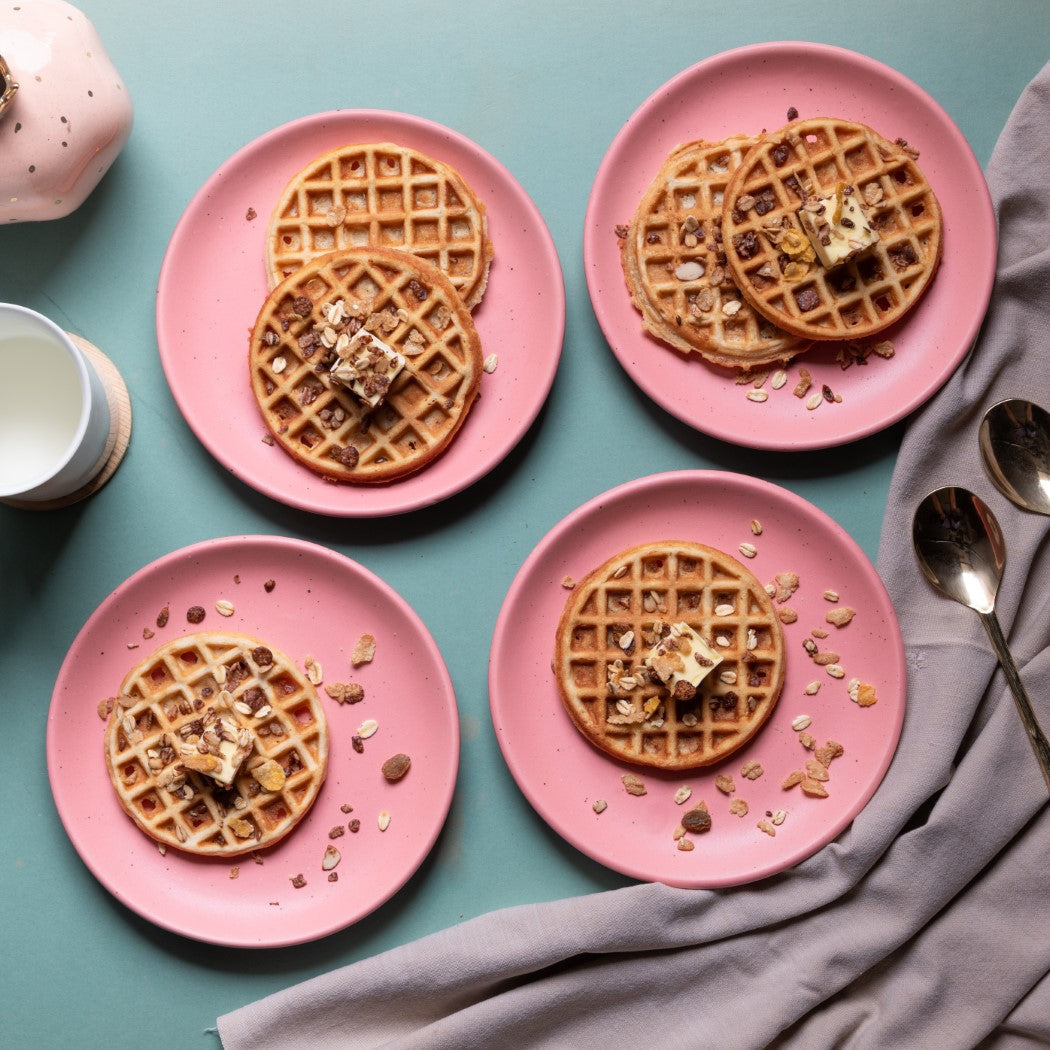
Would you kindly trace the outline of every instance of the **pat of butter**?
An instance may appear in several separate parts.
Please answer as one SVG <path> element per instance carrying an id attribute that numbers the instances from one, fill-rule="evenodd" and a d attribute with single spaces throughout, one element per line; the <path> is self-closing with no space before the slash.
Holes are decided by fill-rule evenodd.
<path id="1" fill-rule="evenodd" d="M 663 636 L 644 658 L 643 663 L 655 674 L 656 678 L 674 694 L 680 683 L 686 683 L 692 694 L 709 673 L 722 661 L 721 655 L 684 621 L 670 625 Z"/>
<path id="2" fill-rule="evenodd" d="M 330 370 L 331 377 L 344 386 L 348 387 L 355 395 L 372 408 L 377 407 L 383 400 L 393 380 L 405 366 L 406 358 L 372 333 L 362 330 L 352 338 L 349 345 Z"/>
<path id="3" fill-rule="evenodd" d="M 228 787 L 232 785 L 243 764 L 254 748 L 254 737 L 250 730 L 231 723 L 221 718 L 206 729 L 205 738 L 217 738 L 217 743 L 204 754 L 194 745 L 185 745 L 180 756 L 185 767 L 203 774 L 220 784 Z"/>
<path id="4" fill-rule="evenodd" d="M 821 263 L 827 268 L 839 265 L 876 243 L 878 238 L 859 205 L 856 194 L 849 188 L 838 185 L 830 195 L 807 201 L 799 211 L 799 218 Z"/>

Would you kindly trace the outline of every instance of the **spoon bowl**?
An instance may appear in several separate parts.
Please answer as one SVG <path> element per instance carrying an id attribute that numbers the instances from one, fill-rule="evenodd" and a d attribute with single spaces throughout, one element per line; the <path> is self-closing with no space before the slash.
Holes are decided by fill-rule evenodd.
<path id="1" fill-rule="evenodd" d="M 1050 791 L 1050 744 L 1041 730 L 994 611 L 996 596 L 1005 565 L 1006 549 L 1002 533 L 994 514 L 979 497 L 964 488 L 946 487 L 930 493 L 920 503 L 913 518 L 913 544 L 919 565 L 930 582 L 944 595 L 978 612 L 1015 699 L 1017 708 Z"/>
<path id="2" fill-rule="evenodd" d="M 1008 399 L 991 406 L 986 413 L 979 428 L 979 444 L 989 476 L 998 489 L 1014 503 L 1023 509 L 1050 516 L 1050 415 L 1038 405 L 1022 399 Z"/>

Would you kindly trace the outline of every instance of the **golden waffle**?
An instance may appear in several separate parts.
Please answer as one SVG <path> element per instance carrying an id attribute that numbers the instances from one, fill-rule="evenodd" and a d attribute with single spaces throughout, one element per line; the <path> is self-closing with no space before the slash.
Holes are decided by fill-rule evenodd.
<path id="1" fill-rule="evenodd" d="M 108 772 L 123 808 L 145 833 L 163 845 L 203 856 L 230 857 L 272 845 L 291 831 L 310 809 L 326 777 L 329 743 L 326 718 L 315 689 L 286 655 L 254 638 L 231 632 L 207 631 L 177 638 L 161 646 L 126 675 L 105 731 L 105 753 Z M 250 737 L 251 751 L 230 787 L 223 787 L 208 775 L 186 768 L 215 750 L 216 719 Z"/>
<path id="2" fill-rule="evenodd" d="M 259 314 L 250 341 L 249 357 L 252 388 L 268 427 L 280 445 L 299 462 L 332 481 L 378 483 L 395 480 L 424 467 L 448 447 L 464 421 L 478 393 L 483 369 L 480 341 L 469 312 L 450 281 L 427 262 L 399 250 L 372 247 L 334 252 L 309 262 L 271 292 Z M 336 351 L 324 342 L 364 327 L 406 358 L 406 367 L 395 377 L 381 404 L 375 409 L 329 377 Z"/>
<path id="3" fill-rule="evenodd" d="M 769 596 L 755 577 L 735 559 L 711 547 L 691 542 L 673 541 L 647 544 L 624 550 L 596 569 L 574 588 L 567 602 L 557 630 L 553 667 L 565 708 L 581 733 L 597 747 L 620 760 L 666 770 L 687 770 L 713 764 L 740 748 L 758 731 L 775 706 L 783 684 L 785 653 L 782 629 Z M 693 699 L 678 700 L 650 676 L 642 662 L 657 639 L 660 626 L 684 621 L 724 658 L 700 684 Z"/>
<path id="4" fill-rule="evenodd" d="M 487 233 L 486 210 L 461 175 L 450 166 L 405 146 L 388 143 L 343 145 L 311 161 L 289 181 L 272 213 L 267 233 L 266 262 L 271 288 L 318 255 L 345 248 L 373 245 L 407 251 L 427 260 L 447 275 L 470 309 L 480 302 L 485 290 L 493 251 Z"/>
<path id="5" fill-rule="evenodd" d="M 748 136 L 735 136 L 718 143 L 699 141 L 680 146 L 669 155 L 641 200 L 621 244 L 621 260 L 633 304 L 641 312 L 643 327 L 652 335 L 683 353 L 696 352 L 715 364 L 743 369 L 788 360 L 809 345 L 776 328 L 743 300 L 726 268 L 721 242 L 722 201 L 726 186 L 746 151 L 758 140 Z"/>
<path id="6" fill-rule="evenodd" d="M 938 201 L 905 145 L 889 142 L 864 125 L 831 118 L 813 118 L 795 122 L 762 138 L 735 171 L 725 193 L 723 223 L 724 246 L 732 276 L 755 309 L 775 324 L 803 339 L 855 339 L 877 333 L 902 317 L 922 295 L 935 274 L 942 251 L 942 220 Z M 805 199 L 830 195 L 837 183 L 852 187 L 880 240 L 855 258 L 827 270 L 816 260 L 803 265 L 804 274 L 787 276 L 792 261 L 782 248 L 784 232 L 793 231 L 809 244 L 797 214 Z"/>

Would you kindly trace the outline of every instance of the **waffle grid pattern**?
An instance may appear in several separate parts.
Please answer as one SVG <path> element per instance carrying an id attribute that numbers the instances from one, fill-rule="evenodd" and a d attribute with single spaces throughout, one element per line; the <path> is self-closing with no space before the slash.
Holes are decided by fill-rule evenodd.
<path id="1" fill-rule="evenodd" d="M 325 779 L 329 748 L 327 721 L 317 693 L 288 657 L 266 645 L 274 660 L 268 668 L 259 667 L 251 653 L 264 643 L 250 637 L 231 633 L 203 632 L 167 642 L 128 673 L 106 728 L 105 743 L 107 767 L 122 806 L 140 828 L 159 843 L 198 855 L 229 857 L 269 846 L 287 834 L 309 810 Z M 182 768 L 180 748 L 196 740 L 209 711 L 218 711 L 225 721 L 251 729 L 255 747 L 231 787 L 226 789 L 207 776 Z M 268 758 L 277 762 L 286 773 L 282 788 L 265 791 L 249 771 Z M 263 715 L 244 714 L 220 698 L 224 689 L 243 704 L 247 696 Z M 234 820 L 246 821 L 252 830 L 248 836 L 235 834 L 229 823 Z"/>
<path id="2" fill-rule="evenodd" d="M 902 146 L 889 142 L 865 126 L 835 119 L 813 118 L 790 125 L 762 139 L 747 155 L 727 187 L 723 227 L 725 250 L 734 279 L 755 309 L 775 324 L 803 339 L 857 339 L 877 333 L 899 319 L 919 298 L 934 276 L 942 251 L 942 221 L 938 201 L 923 174 Z M 853 187 L 879 237 L 878 243 L 853 259 L 829 270 L 815 264 L 804 278 L 793 283 L 782 276 L 784 258 L 770 236 L 790 227 L 806 238 L 797 214 L 804 197 L 829 194 L 837 182 Z M 742 197 L 766 202 L 762 211 L 738 206 Z"/>
<path id="3" fill-rule="evenodd" d="M 554 667 L 564 705 L 579 730 L 601 750 L 628 762 L 669 770 L 687 770 L 713 764 L 742 747 L 768 718 L 779 696 L 784 677 L 784 645 L 781 627 L 771 600 L 755 577 L 734 559 L 710 547 L 685 541 L 643 545 L 621 552 L 586 577 L 571 593 L 560 621 L 556 641 Z M 639 673 L 657 624 L 685 621 L 723 656 L 723 662 L 703 680 L 693 700 L 680 701 Z M 612 683 L 622 680 L 621 672 L 640 683 L 629 689 Z"/>
<path id="4" fill-rule="evenodd" d="M 483 369 L 480 341 L 468 311 L 446 277 L 423 261 L 396 250 L 369 248 L 335 252 L 315 260 L 274 289 L 260 313 L 251 338 L 250 361 L 252 388 L 266 422 L 279 443 L 298 461 L 331 480 L 381 484 L 422 468 L 445 449 L 460 428 L 477 395 Z M 391 332 L 376 333 L 408 360 L 378 408 L 372 409 L 344 387 L 327 379 L 322 350 L 304 351 L 299 339 L 325 322 L 323 307 L 338 300 L 369 303 L 370 312 L 395 311 L 401 323 Z M 307 298 L 313 305 L 306 317 L 296 312 L 295 304 Z M 357 455 L 348 465 L 338 455 L 352 445 Z"/>
<path id="5" fill-rule="evenodd" d="M 426 260 L 447 275 L 470 309 L 479 303 L 484 293 L 493 251 L 487 235 L 486 210 L 462 177 L 448 165 L 409 148 L 391 143 L 345 145 L 314 160 L 289 182 L 273 212 L 267 234 L 267 267 L 272 288 L 317 256 L 350 247 L 380 246 L 406 251 Z"/>
<path id="6" fill-rule="evenodd" d="M 632 299 L 648 332 L 683 353 L 697 352 L 714 363 L 728 367 L 745 368 L 785 361 L 809 346 L 775 327 L 743 300 L 725 266 L 721 243 L 722 203 L 729 180 L 756 138 L 737 135 L 718 143 L 699 141 L 680 146 L 670 155 L 640 201 L 622 245 L 622 262 Z M 698 275 L 684 278 L 678 275 L 682 266 L 703 269 Z"/>

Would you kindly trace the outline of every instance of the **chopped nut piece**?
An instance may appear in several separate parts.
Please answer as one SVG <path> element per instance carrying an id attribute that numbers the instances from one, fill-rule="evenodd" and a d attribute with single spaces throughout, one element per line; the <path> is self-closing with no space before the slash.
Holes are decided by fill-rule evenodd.
<path id="1" fill-rule="evenodd" d="M 596 814 L 600 814 L 606 810 L 607 806 L 607 802 L 603 799 L 598 799 L 593 803 L 592 808 Z"/>
<path id="2" fill-rule="evenodd" d="M 351 658 L 352 666 L 357 667 L 363 664 L 370 663 L 374 658 L 376 646 L 376 639 L 370 634 L 365 633 L 361 636 L 355 645 Z"/>
<path id="3" fill-rule="evenodd" d="M 390 825 L 391 817 L 389 811 L 384 810 L 379 813 L 377 820 L 377 826 L 381 832 L 385 832 Z"/>
<path id="4" fill-rule="evenodd" d="M 381 768 L 382 774 L 385 779 L 390 782 L 396 782 L 402 779 L 408 772 L 411 765 L 411 760 L 410 756 L 404 753 L 398 753 L 385 761 Z"/>
<path id="5" fill-rule="evenodd" d="M 328 834 L 329 839 L 335 839 L 343 836 L 345 832 L 344 826 L 340 824 L 332 827 Z"/>
<path id="6" fill-rule="evenodd" d="M 337 682 L 326 684 L 324 688 L 327 695 L 341 704 L 355 704 L 364 699 L 364 690 L 362 686 L 353 682 L 342 683 Z"/>
<path id="7" fill-rule="evenodd" d="M 741 770 L 741 775 L 749 780 L 756 780 L 763 775 L 764 769 L 759 762 L 755 760 L 750 760 L 744 764 Z"/>
<path id="8" fill-rule="evenodd" d="M 728 775 L 720 774 L 715 777 L 715 785 L 718 790 L 724 794 L 731 795 L 735 790 L 735 784 L 732 777 Z"/>
<path id="9" fill-rule="evenodd" d="M 323 871 L 332 871 L 339 863 L 341 859 L 340 851 L 330 844 L 326 846 L 321 865 Z"/>
<path id="10" fill-rule="evenodd" d="M 314 685 L 319 685 L 323 680 L 323 667 L 310 655 L 306 655 L 304 662 L 304 666 L 308 680 Z"/>
<path id="11" fill-rule="evenodd" d="M 290 877 L 291 884 L 296 889 L 304 887 L 306 883 L 305 877 L 301 873 Z"/>
<path id="12" fill-rule="evenodd" d="M 787 815 L 787 811 L 783 809 L 776 809 L 770 819 L 772 824 L 778 827 L 782 825 L 786 819 Z"/>
<path id="13" fill-rule="evenodd" d="M 561 586 L 566 589 L 573 589 L 575 586 L 575 581 L 572 576 L 566 575 L 561 582 Z"/>
<path id="14" fill-rule="evenodd" d="M 498 365 L 498 358 L 496 354 L 492 353 L 485 358 L 483 364 L 483 370 L 488 374 L 494 373 Z"/>
<path id="15" fill-rule="evenodd" d="M 640 778 L 633 774 L 628 773 L 622 776 L 622 782 L 627 793 L 634 796 L 642 796 L 646 794 L 647 790 L 644 783 Z"/>
<path id="16" fill-rule="evenodd" d="M 692 790 L 688 785 L 684 785 L 678 788 L 674 796 L 674 802 L 678 805 L 683 805 L 691 796 Z"/>

